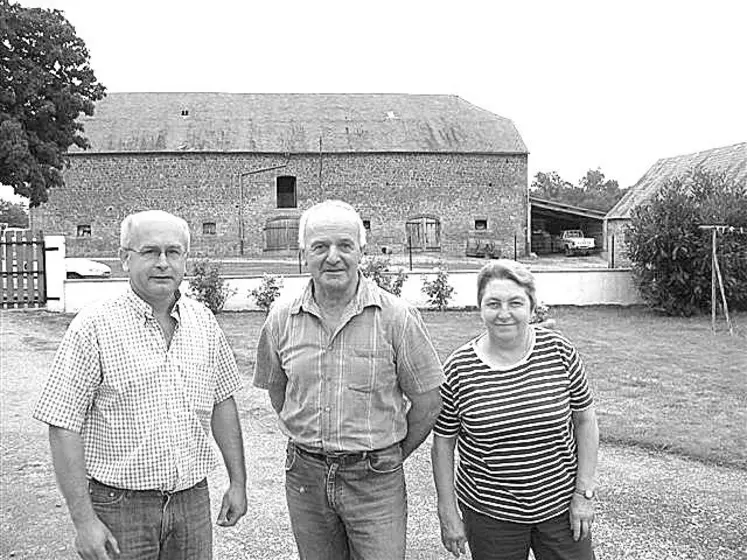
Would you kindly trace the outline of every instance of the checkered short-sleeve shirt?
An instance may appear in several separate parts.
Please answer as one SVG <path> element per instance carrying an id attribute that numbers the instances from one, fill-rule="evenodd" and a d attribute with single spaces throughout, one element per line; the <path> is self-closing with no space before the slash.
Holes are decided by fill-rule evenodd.
<path id="1" fill-rule="evenodd" d="M 48 424 L 81 433 L 88 475 L 111 486 L 136 490 L 152 489 L 179 490 L 191 487 L 205 477 L 217 463 L 209 438 L 213 406 L 231 396 L 242 386 L 233 354 L 214 316 L 204 305 L 185 297 L 179 298 L 171 314 L 178 322 L 169 348 L 150 306 L 129 289 L 125 294 L 113 300 L 83 311 L 73 320 L 58 349 L 48 379 L 33 413 L 35 418 Z"/>

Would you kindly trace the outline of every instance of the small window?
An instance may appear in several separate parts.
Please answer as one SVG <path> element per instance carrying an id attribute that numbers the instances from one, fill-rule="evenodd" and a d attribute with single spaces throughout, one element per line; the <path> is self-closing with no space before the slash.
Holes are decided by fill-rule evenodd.
<path id="1" fill-rule="evenodd" d="M 297 208 L 296 177 L 292 176 L 281 176 L 276 179 L 277 195 L 277 208 Z"/>
<path id="2" fill-rule="evenodd" d="M 202 227 L 203 235 L 216 235 L 216 223 L 214 222 L 203 222 Z"/>
<path id="3" fill-rule="evenodd" d="M 474 229 L 477 231 L 483 231 L 487 230 L 487 220 L 485 219 L 476 219 L 474 222 Z"/>
<path id="4" fill-rule="evenodd" d="M 77 228 L 77 237 L 90 237 L 91 235 L 91 225 L 85 224 L 87 225 L 78 225 Z"/>
<path id="5" fill-rule="evenodd" d="M 363 225 L 367 233 L 370 232 L 371 226 L 371 221 L 367 219 L 364 219 L 363 221 L 362 219 Z"/>

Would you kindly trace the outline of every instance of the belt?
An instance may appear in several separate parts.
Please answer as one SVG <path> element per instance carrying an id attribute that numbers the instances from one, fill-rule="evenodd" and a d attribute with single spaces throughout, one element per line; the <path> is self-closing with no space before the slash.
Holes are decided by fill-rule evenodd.
<path id="1" fill-rule="evenodd" d="M 119 490 L 124 490 L 128 492 L 134 492 L 140 494 L 146 495 L 150 494 L 155 495 L 172 495 L 187 491 L 192 490 L 199 485 L 206 482 L 206 478 L 200 481 L 191 487 L 179 490 L 152 489 L 136 490 L 115 487 L 101 482 L 94 478 L 90 478 L 90 481 L 100 486 L 114 490 L 121 491 Z"/>
<path id="2" fill-rule="evenodd" d="M 333 464 L 348 465 L 357 463 L 367 458 L 371 454 L 375 451 L 345 452 L 335 452 L 327 453 L 310 451 L 297 445 L 293 445 L 299 454 L 328 464 Z"/>

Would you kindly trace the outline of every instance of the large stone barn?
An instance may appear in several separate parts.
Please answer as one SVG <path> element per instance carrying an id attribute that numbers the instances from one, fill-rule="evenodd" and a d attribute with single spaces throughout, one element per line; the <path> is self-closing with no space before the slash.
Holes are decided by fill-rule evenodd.
<path id="1" fill-rule="evenodd" d="M 118 93 L 112 93 L 96 105 L 94 117 L 81 119 L 92 148 L 70 154 L 70 166 L 64 171 L 65 187 L 49 191 L 49 201 L 32 212 L 33 228 L 48 234 L 65 234 L 69 255 L 113 256 L 118 248 L 118 224 L 129 212 L 159 208 L 186 218 L 193 236 L 193 254 L 215 256 L 295 255 L 298 220 L 302 211 L 318 201 L 335 197 L 349 202 L 360 211 L 369 234 L 369 253 L 408 252 L 451 255 L 464 254 L 467 238 L 478 234 L 497 240 L 503 255 L 512 255 L 517 241 L 523 254 L 527 237 L 527 149 L 513 122 L 450 95 L 348 94 Z"/>
<path id="2" fill-rule="evenodd" d="M 728 180 L 747 182 L 747 142 L 694 153 L 659 159 L 639 180 L 636 184 L 627 190 L 625 194 L 605 216 L 605 242 L 609 263 L 614 266 L 626 266 L 630 264 L 627 247 L 625 243 L 625 231 L 630 221 L 632 212 L 634 208 L 650 199 L 667 180 L 683 176 L 696 167 L 700 167 L 709 171 L 725 174 Z"/>

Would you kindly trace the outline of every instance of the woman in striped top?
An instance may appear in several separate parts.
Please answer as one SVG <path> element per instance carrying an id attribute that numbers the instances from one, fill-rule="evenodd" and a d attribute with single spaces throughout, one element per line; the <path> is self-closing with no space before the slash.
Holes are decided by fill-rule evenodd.
<path id="1" fill-rule="evenodd" d="M 594 516 L 594 476 L 597 462 L 598 430 L 593 404 L 582 361 L 569 341 L 554 331 L 529 325 L 536 303 L 534 276 L 521 264 L 508 260 L 499 260 L 485 266 L 478 275 L 478 305 L 486 331 L 456 350 L 445 363 L 446 381 L 442 387 L 443 409 L 434 430 L 432 457 L 443 545 L 458 558 L 468 543 L 473 559 L 527 560 L 530 547 L 537 560 L 585 560 L 594 558 L 590 531 Z M 454 476 L 455 450 L 458 443 L 459 460 Z"/>

